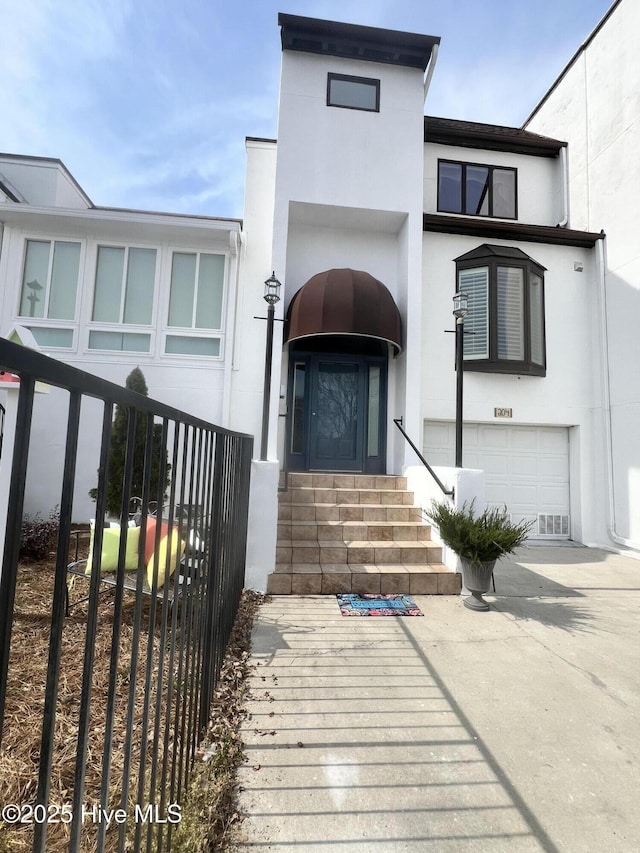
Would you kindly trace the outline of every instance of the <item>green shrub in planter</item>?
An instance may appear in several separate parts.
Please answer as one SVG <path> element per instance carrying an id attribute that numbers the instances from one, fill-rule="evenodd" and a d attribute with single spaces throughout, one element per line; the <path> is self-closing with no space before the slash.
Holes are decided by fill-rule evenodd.
<path id="1" fill-rule="evenodd" d="M 460 557 L 464 584 L 472 595 L 464 601 L 465 606 L 473 610 L 486 611 L 490 607 L 481 596 L 488 591 L 496 560 L 512 551 L 526 540 L 532 522 L 511 523 L 505 509 L 489 508 L 479 515 L 474 514 L 473 504 L 457 509 L 444 502 L 434 501 L 426 514 L 430 521 L 438 527 L 440 537 L 445 544 Z"/>
<path id="2" fill-rule="evenodd" d="M 475 515 L 473 504 L 469 506 L 465 503 L 462 508 L 457 509 L 444 502 L 433 501 L 430 509 L 425 511 L 430 521 L 438 527 L 440 539 L 459 556 L 472 562 L 489 562 L 511 552 L 525 541 L 533 522 L 522 522 L 515 524 L 511 522 L 505 509 L 487 508 L 479 515 Z"/>

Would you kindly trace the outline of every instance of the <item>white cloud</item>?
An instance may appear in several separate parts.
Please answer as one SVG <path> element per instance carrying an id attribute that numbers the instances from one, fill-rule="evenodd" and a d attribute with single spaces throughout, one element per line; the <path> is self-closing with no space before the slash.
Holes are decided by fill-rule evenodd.
<path id="1" fill-rule="evenodd" d="M 61 158 L 96 204 L 239 216 L 243 197 L 245 136 L 275 136 L 280 55 L 276 0 L 247 0 L 241 5 L 222 4 L 219 0 L 184 0 L 179 5 L 167 0 L 20 0 L 3 8 L 3 48 L 0 52 L 0 78 L 3 82 L 3 123 L 0 150 Z M 294 14 L 442 35 L 442 47 L 426 110 L 432 114 L 500 123 L 520 123 L 606 7 L 608 0 L 540 0 L 536 7 L 499 0 L 335 0 L 290 0 L 286 10 Z M 584 23 L 580 33 L 570 21 L 572 14 Z"/>

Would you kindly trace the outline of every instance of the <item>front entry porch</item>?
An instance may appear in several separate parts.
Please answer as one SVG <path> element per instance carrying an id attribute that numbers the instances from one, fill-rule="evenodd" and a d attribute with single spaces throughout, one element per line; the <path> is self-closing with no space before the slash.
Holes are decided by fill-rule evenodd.
<path id="1" fill-rule="evenodd" d="M 430 526 L 423 521 L 421 509 L 414 505 L 414 495 L 406 489 L 406 481 L 404 477 L 322 473 L 291 473 L 288 478 L 288 490 L 279 495 L 278 532 L 275 571 L 268 576 L 267 593 L 276 595 L 289 594 L 308 595 L 349 593 L 458 595 L 461 589 L 460 576 L 444 565 L 440 546 L 431 541 Z"/>

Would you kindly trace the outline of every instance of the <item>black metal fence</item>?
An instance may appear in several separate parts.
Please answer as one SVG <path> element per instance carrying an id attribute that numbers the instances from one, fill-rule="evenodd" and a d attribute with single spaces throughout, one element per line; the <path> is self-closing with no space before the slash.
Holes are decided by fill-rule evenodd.
<path id="1" fill-rule="evenodd" d="M 209 719 L 212 698 L 243 587 L 252 437 L 225 430 L 42 355 L 2 340 L 0 344 L 0 368 L 21 376 L 0 592 L 0 769 L 9 768 L 5 776 L 26 774 L 12 790 L 32 793 L 28 802 L 1 803 L 0 849 L 39 851 L 171 851 L 196 751 Z M 19 551 L 36 381 L 65 390 L 68 400 L 64 462 L 59 504 L 60 526 L 47 610 L 34 620 L 34 630 L 46 638 L 47 661 L 38 684 L 12 640 L 12 624 L 30 589 L 20 585 Z M 101 401 L 102 417 L 92 554 L 83 579 L 69 573 L 74 492 L 82 410 L 89 397 Z M 114 413 L 126 422 L 117 537 L 117 565 L 105 574 L 106 508 L 113 478 Z M 12 762 L 17 726 L 24 725 L 15 697 L 38 708 L 39 731 L 20 732 L 35 740 L 30 762 Z M 141 451 L 144 455 L 142 491 L 136 530 L 137 547 L 133 572 L 127 554 L 132 486 Z M 66 616 L 69 578 L 85 588 L 85 594 Z M 68 686 L 71 668 L 79 669 L 77 694 Z M 10 778 L 0 779 L 0 791 L 8 797 Z M 96 673 L 99 663 L 105 673 L 100 684 Z"/>

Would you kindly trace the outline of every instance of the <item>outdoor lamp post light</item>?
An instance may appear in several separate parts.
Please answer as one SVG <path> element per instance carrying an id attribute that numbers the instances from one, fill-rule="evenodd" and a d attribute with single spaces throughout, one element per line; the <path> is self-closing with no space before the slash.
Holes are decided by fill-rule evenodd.
<path id="1" fill-rule="evenodd" d="M 264 383 L 262 425 L 261 448 L 261 461 L 266 461 L 267 457 L 268 431 L 269 425 L 269 408 L 271 387 L 272 359 L 275 305 L 280 301 L 279 293 L 281 284 L 273 271 L 271 277 L 265 281 L 264 299 L 267 303 L 267 325 L 266 348 Z"/>
<path id="2" fill-rule="evenodd" d="M 455 318 L 456 350 L 455 366 L 456 370 L 456 429 L 455 452 L 455 468 L 462 468 L 462 441 L 463 419 L 463 351 L 464 329 L 464 319 L 468 312 L 468 294 L 458 291 L 453 298 L 453 314 Z"/>

